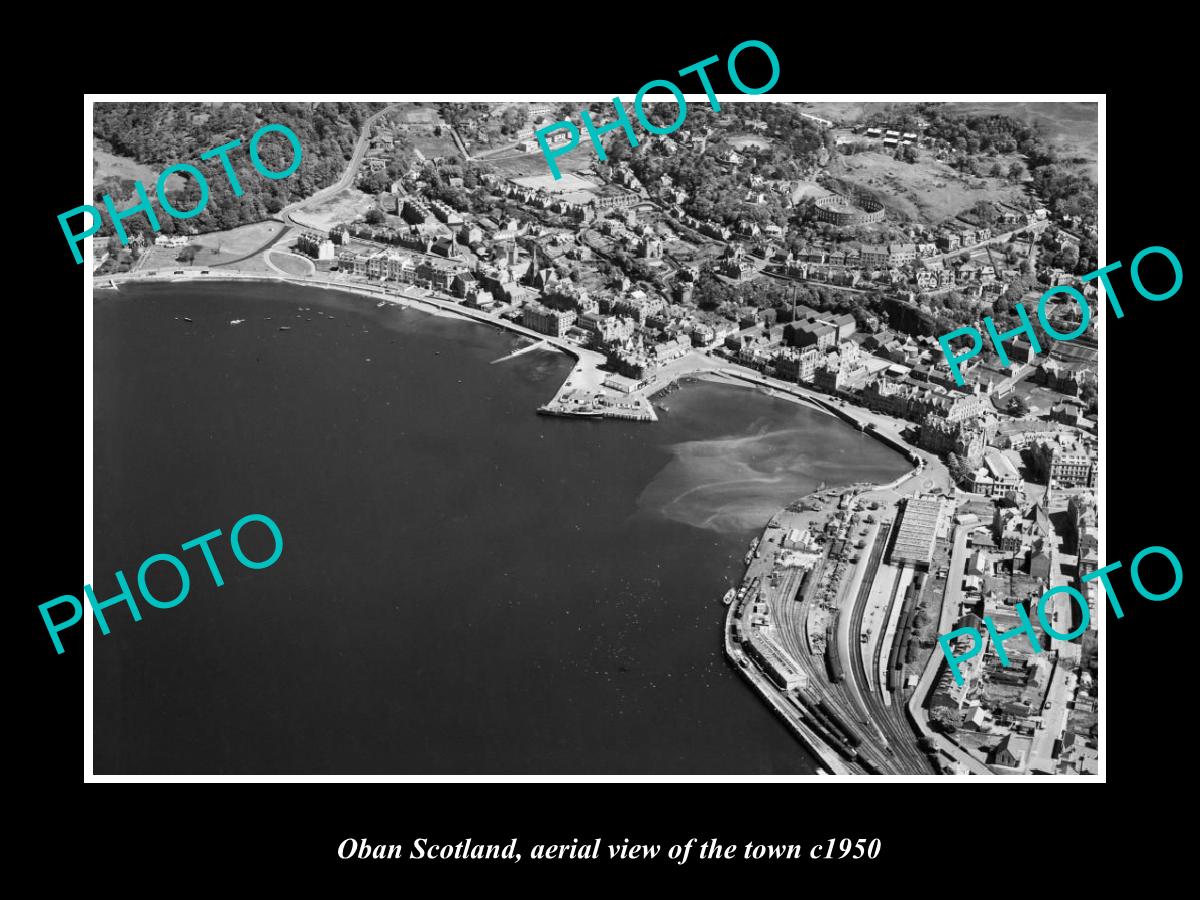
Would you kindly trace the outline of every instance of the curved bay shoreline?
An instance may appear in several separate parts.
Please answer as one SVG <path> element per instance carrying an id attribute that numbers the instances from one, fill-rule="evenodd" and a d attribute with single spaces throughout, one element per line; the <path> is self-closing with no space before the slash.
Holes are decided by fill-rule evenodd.
<path id="1" fill-rule="evenodd" d="M 377 300 L 443 317 L 490 325 L 536 341 L 545 341 L 545 337 L 513 322 L 459 306 L 455 303 L 428 296 L 421 297 L 361 284 L 268 275 L 223 273 L 214 277 L 191 272 L 184 275 L 153 277 L 106 278 L 93 280 L 95 289 L 118 289 L 125 284 L 154 284 L 214 281 L 238 283 L 252 282 L 285 284 L 300 287 L 317 287 Z M 721 368 L 697 370 L 676 375 L 667 385 L 655 385 L 655 395 L 673 383 L 681 386 L 691 379 L 756 388 L 758 392 L 774 398 L 796 402 L 840 419 L 903 455 L 915 464 L 913 469 L 886 485 L 871 485 L 878 489 L 894 488 L 922 472 L 926 464 L 923 454 L 908 445 L 898 434 L 892 435 L 881 429 L 879 419 L 857 409 L 851 412 L 798 386 L 775 381 L 748 371 Z M 830 765 L 829 751 L 815 736 L 793 727 L 793 732 L 811 757 L 823 763 L 826 770 L 839 771 L 837 764 Z M 734 656 L 728 652 L 729 628 L 726 624 L 725 634 L 726 656 L 733 668 L 741 670 L 744 677 L 772 707 L 778 705 L 749 672 L 737 665 Z M 557 342 L 546 342 L 545 345 L 561 349 L 579 363 L 587 353 L 602 362 L 604 358 L 592 351 L 564 346 Z M 567 374 L 566 383 L 570 382 L 575 370 Z"/>

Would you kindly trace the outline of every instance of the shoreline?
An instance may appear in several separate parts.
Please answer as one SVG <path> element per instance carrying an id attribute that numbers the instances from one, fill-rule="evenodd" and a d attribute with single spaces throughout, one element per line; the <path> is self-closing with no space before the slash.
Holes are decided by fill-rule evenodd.
<path id="1" fill-rule="evenodd" d="M 565 407 L 554 407 L 589 361 L 593 378 L 599 374 L 600 353 L 569 345 L 504 319 L 462 307 L 451 301 L 426 296 L 420 297 L 363 284 L 334 282 L 275 274 L 223 272 L 215 277 L 192 271 L 182 275 L 93 278 L 93 290 L 118 290 L 121 284 L 192 282 L 274 283 L 338 291 L 437 316 L 495 327 L 563 352 L 575 362 L 552 400 L 537 410 L 540 414 L 584 418 L 636 418 L 634 414 L 617 412 L 613 417 L 577 413 Z M 893 490 L 926 470 L 926 456 L 897 435 L 888 434 L 878 428 L 880 417 L 844 408 L 801 387 L 753 373 L 723 367 L 684 372 L 672 378 L 669 384 L 643 390 L 656 397 L 672 386 L 682 388 L 690 380 L 734 387 L 743 386 L 769 397 L 790 401 L 839 419 L 904 456 L 914 467 L 887 484 L 858 484 L 859 490 Z M 733 602 L 723 620 L 723 650 L 728 662 L 776 713 L 818 765 L 815 774 L 854 775 L 841 758 L 789 708 L 765 677 L 732 640 L 736 630 L 735 613 L 741 601 Z M 780 514 L 787 510 L 787 503 L 772 514 L 760 529 L 760 540 Z M 658 421 L 649 396 L 640 399 L 652 416 L 642 421 Z"/>
<path id="2" fill-rule="evenodd" d="M 119 290 L 122 284 L 168 284 L 182 282 L 243 282 L 287 284 L 300 287 L 339 291 L 438 316 L 495 327 L 540 343 L 544 347 L 559 350 L 573 360 L 573 368 L 551 399 L 536 411 L 540 414 L 573 418 L 626 420 L 655 422 L 658 418 L 650 402 L 642 396 L 630 395 L 623 401 L 618 397 L 610 397 L 602 391 L 607 374 L 601 368 L 607 360 L 599 352 L 577 346 L 561 338 L 543 334 L 507 319 L 463 306 L 455 301 L 434 296 L 432 292 L 419 297 L 406 293 L 414 287 L 391 289 L 381 286 L 281 274 L 225 272 L 205 275 L 193 268 L 180 275 L 93 276 L 93 290 Z M 596 403 L 597 396 L 604 396 L 604 402 Z"/>

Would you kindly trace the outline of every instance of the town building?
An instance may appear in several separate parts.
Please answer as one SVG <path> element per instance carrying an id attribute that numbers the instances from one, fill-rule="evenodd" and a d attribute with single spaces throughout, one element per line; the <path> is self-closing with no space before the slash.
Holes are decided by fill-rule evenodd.
<path id="1" fill-rule="evenodd" d="M 983 453 L 983 465 L 967 476 L 967 489 L 971 492 L 990 497 L 1020 494 L 1024 489 L 1024 481 L 1010 460 L 1001 451 L 989 446 Z"/>
<path id="2" fill-rule="evenodd" d="M 523 308 L 521 323 L 526 327 L 541 333 L 562 338 L 577 319 L 577 313 L 573 310 L 561 310 L 551 309 L 539 303 L 529 303 Z"/>
<path id="3" fill-rule="evenodd" d="M 924 498 L 912 497 L 904 500 L 898 523 L 893 536 L 890 557 L 891 563 L 897 565 L 909 564 L 919 569 L 928 569 L 933 557 L 934 548 L 942 514 L 942 502 L 935 498 Z"/>
<path id="4" fill-rule="evenodd" d="M 333 260 L 336 256 L 336 249 L 334 243 L 327 235 L 312 231 L 304 231 L 299 236 L 296 246 L 299 251 L 315 259 L 322 260 Z"/>

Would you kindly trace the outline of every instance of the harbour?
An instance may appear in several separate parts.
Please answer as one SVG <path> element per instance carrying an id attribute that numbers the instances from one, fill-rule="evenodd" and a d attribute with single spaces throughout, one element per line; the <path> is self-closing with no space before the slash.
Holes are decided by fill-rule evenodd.
<path id="1" fill-rule="evenodd" d="M 858 432 L 797 405 L 714 383 L 696 382 L 673 394 L 671 415 L 651 430 L 614 421 L 594 430 L 531 415 L 553 385 L 570 380 L 574 369 L 565 354 L 528 353 L 497 367 L 490 363 L 512 349 L 510 335 L 439 316 L 402 316 L 330 290 L 190 283 L 129 286 L 97 297 L 97 569 L 113 571 L 151 536 L 185 530 L 248 496 L 260 496 L 289 538 L 288 552 L 255 589 L 229 582 L 218 609 L 197 594 L 168 617 L 148 618 L 119 642 L 96 641 L 97 771 L 177 769 L 238 771 L 767 772 L 809 774 L 817 764 L 726 663 L 717 637 L 729 608 L 696 600 L 741 578 L 746 548 L 773 493 L 803 494 L 825 479 L 894 478 L 904 463 L 875 445 L 844 470 L 822 463 L 861 443 Z M 206 455 L 236 445 L 240 464 L 218 479 L 187 476 Z M 402 683 L 421 670 L 423 691 L 371 692 L 380 679 Z M 190 708 L 187 719 L 171 717 L 153 683 Z M 785 481 L 772 486 L 742 466 L 773 470 L 786 460 Z M 726 446 L 727 435 L 781 432 L 787 437 Z M 116 676 L 135 654 L 146 677 L 134 683 Z M 285 336 L 276 330 L 300 305 L 312 309 Z M 728 496 L 706 485 L 748 478 Z M 246 671 L 260 671 L 255 692 L 239 690 Z M 697 470 L 687 448 L 712 446 Z M 475 531 L 488 539 L 468 549 L 462 537 Z M 274 450 L 296 447 L 285 466 Z M 142 435 L 134 454 L 126 436 Z M 173 505 L 148 501 L 170 493 Z"/>

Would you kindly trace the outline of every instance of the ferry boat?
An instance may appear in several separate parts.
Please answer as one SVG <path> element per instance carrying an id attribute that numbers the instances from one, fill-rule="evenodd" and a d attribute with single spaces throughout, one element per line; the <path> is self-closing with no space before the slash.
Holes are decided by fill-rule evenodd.
<path id="1" fill-rule="evenodd" d="M 736 591 L 734 588 L 730 588 L 724 595 L 722 601 L 724 606 L 729 606 L 736 595 Z"/>
<path id="2" fill-rule="evenodd" d="M 592 408 L 566 409 L 545 405 L 538 408 L 537 412 L 542 415 L 572 418 L 583 418 L 599 420 L 604 417 L 604 411 Z"/>
<path id="3" fill-rule="evenodd" d="M 760 537 L 756 537 L 752 539 L 749 549 L 744 558 L 745 565 L 749 565 L 752 559 L 754 558 L 760 542 Z"/>

